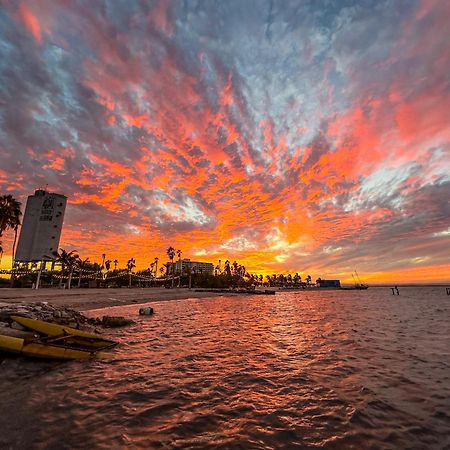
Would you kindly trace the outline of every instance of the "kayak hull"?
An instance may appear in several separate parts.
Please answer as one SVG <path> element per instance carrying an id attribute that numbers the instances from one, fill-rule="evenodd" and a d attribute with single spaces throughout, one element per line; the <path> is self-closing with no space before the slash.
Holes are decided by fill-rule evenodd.
<path id="1" fill-rule="evenodd" d="M 0 335 L 0 350 L 11 353 L 34 357 L 49 359 L 65 360 L 88 359 L 95 357 L 95 353 L 74 349 L 44 344 L 37 341 L 27 341 L 24 339 L 15 337 Z"/>
<path id="2" fill-rule="evenodd" d="M 55 324 L 35 319 L 28 318 L 20 316 L 10 316 L 14 321 L 27 328 L 50 337 L 73 336 L 69 339 L 65 339 L 65 342 L 72 345 L 96 349 L 102 349 L 114 346 L 116 342 L 103 338 L 99 335 L 83 331 L 63 325 Z"/>

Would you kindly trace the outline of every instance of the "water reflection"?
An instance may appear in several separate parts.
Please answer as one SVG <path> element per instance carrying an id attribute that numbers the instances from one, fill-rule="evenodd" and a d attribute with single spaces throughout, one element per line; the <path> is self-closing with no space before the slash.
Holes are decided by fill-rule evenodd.
<path id="1" fill-rule="evenodd" d="M 448 302 L 438 291 L 428 290 L 405 291 L 393 300 L 387 291 L 372 289 L 367 292 L 287 293 L 273 297 L 194 299 L 154 304 L 156 316 L 141 318 L 135 327 L 113 331 L 114 337 L 122 342 L 113 361 L 58 363 L 32 363 L 18 358 L 2 361 L 2 398 L 0 415 L 5 418 L 0 439 L 0 446 L 15 448 L 106 448 L 128 446 L 132 448 L 297 448 L 438 448 L 444 444 L 449 427 L 449 400 Z M 137 305 L 116 308 L 113 313 L 136 318 Z"/>

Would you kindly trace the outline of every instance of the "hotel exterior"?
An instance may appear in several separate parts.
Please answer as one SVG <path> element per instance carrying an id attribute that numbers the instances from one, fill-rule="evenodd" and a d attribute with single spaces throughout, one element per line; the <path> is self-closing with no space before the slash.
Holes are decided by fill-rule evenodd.
<path id="1" fill-rule="evenodd" d="M 174 266 L 175 270 L 175 274 L 185 274 L 190 267 L 191 273 L 205 274 L 212 275 L 214 271 L 214 265 L 208 262 L 192 261 L 189 259 L 182 259 L 174 262 L 173 264 L 169 262 L 167 266 L 169 269 L 169 274 L 172 274 L 172 267 Z"/>
<path id="2" fill-rule="evenodd" d="M 53 259 L 53 252 L 58 251 L 67 199 L 64 195 L 49 192 L 40 189 L 35 191 L 34 195 L 29 196 L 27 201 L 17 248 L 15 259 L 17 263 L 24 262 L 49 261 Z"/>

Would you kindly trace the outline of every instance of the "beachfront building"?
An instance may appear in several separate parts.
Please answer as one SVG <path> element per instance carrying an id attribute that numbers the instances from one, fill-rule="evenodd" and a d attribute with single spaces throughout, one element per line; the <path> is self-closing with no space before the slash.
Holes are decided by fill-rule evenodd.
<path id="1" fill-rule="evenodd" d="M 48 192 L 42 189 L 35 191 L 34 195 L 28 196 L 15 258 L 15 262 L 19 263 L 24 262 L 30 262 L 49 261 L 54 259 L 53 252 L 58 251 L 67 199 L 64 195 Z"/>
<path id="2" fill-rule="evenodd" d="M 174 266 L 175 274 L 183 274 L 187 273 L 188 269 L 190 269 L 192 273 L 205 274 L 212 275 L 214 271 L 214 265 L 208 262 L 192 261 L 189 259 L 182 259 L 175 261 L 172 266 L 172 263 L 167 263 L 168 272 L 171 276 L 172 272 L 172 269 Z"/>
<path id="3" fill-rule="evenodd" d="M 340 280 L 326 280 L 318 279 L 316 282 L 317 286 L 321 288 L 341 288 Z"/>

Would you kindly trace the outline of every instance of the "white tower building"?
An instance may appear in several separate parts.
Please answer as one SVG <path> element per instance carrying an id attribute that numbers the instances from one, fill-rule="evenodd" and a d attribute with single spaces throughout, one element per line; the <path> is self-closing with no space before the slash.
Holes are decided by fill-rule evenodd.
<path id="1" fill-rule="evenodd" d="M 49 192 L 40 189 L 35 191 L 34 195 L 28 197 L 17 248 L 15 259 L 18 262 L 47 261 L 52 260 L 53 252 L 58 251 L 67 199 L 64 195 Z"/>

